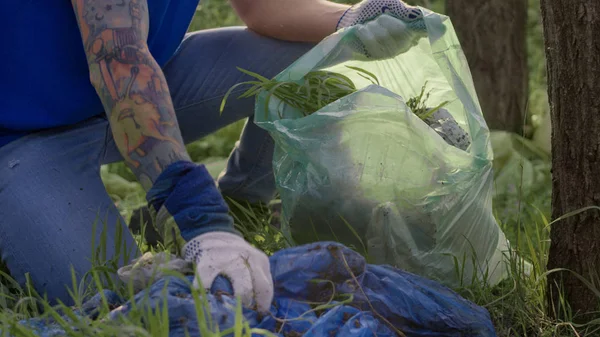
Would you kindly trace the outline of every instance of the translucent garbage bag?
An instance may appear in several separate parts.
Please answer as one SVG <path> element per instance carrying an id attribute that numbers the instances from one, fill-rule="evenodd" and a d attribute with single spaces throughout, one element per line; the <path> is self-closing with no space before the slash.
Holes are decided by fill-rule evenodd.
<path id="1" fill-rule="evenodd" d="M 466 60 L 449 18 L 421 7 L 428 34 L 406 52 L 385 60 L 369 60 L 356 51 L 356 26 L 332 34 L 277 76 L 277 80 L 301 83 L 305 75 L 318 69 L 344 74 L 356 84 L 356 91 L 308 115 L 263 92 L 258 95 L 254 123 L 270 133 L 275 143 L 273 169 L 276 183 L 282 202 L 282 230 L 293 245 L 333 239 L 365 253 L 370 263 L 387 264 L 433 279 L 450 286 L 465 285 L 476 279 L 496 283 L 507 275 L 505 259 L 508 243 L 492 213 L 492 154 L 489 131 L 483 117 Z M 427 104 L 433 108 L 445 102 L 444 107 L 427 118 L 419 118 L 407 105 L 410 99 L 419 95 L 425 87 L 428 93 Z M 374 75 L 378 80 L 376 84 L 366 73 Z M 368 72 L 356 71 L 357 67 Z"/>

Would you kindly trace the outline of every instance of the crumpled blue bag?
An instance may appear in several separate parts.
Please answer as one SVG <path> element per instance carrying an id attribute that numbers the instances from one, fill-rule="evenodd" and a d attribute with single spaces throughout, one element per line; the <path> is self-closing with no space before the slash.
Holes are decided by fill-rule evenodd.
<path id="1" fill-rule="evenodd" d="M 243 308 L 243 316 L 251 328 L 264 329 L 282 337 L 292 336 L 323 337 L 401 336 L 400 331 L 407 336 L 430 337 L 458 336 L 465 337 L 488 337 L 497 336 L 487 310 L 468 301 L 439 283 L 387 266 L 369 265 L 360 254 L 338 243 L 328 242 L 319 242 L 282 250 L 270 257 L 271 267 L 275 288 L 275 298 L 269 315 L 262 315 L 248 308 Z M 191 275 L 187 280 L 167 275 L 136 295 L 132 301 L 125 302 L 114 292 L 106 290 L 87 301 L 76 313 L 88 319 L 97 319 L 103 295 L 111 308 L 115 307 L 104 320 L 114 320 L 121 316 L 131 314 L 133 306 L 160 309 L 166 301 L 168 308 L 170 337 L 200 336 L 195 304 L 190 291 Z M 208 296 L 211 319 L 222 332 L 235 325 L 236 298 L 227 294 L 232 290 L 214 286 Z M 66 336 L 65 331 L 52 319 L 35 318 L 20 323 L 36 330 L 40 337 Z M 316 313 L 308 302 L 329 303 Z M 338 302 L 329 301 L 335 293 Z"/>

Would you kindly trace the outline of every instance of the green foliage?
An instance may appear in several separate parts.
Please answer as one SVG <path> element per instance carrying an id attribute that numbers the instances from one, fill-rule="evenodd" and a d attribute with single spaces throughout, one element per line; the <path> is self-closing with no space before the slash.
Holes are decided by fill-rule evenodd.
<path id="1" fill-rule="evenodd" d="M 448 103 L 447 101 L 443 102 L 436 107 L 430 109 L 427 105 L 426 102 L 430 95 L 430 91 L 425 95 L 425 90 L 427 83 L 426 81 L 423 86 L 419 95 L 409 99 L 407 102 L 407 106 L 410 108 L 413 113 L 423 120 L 428 118 Z"/>
<path id="2" fill-rule="evenodd" d="M 237 69 L 253 78 L 256 80 L 239 83 L 230 88 L 226 94 L 221 105 L 221 111 L 222 113 L 228 97 L 232 91 L 241 85 L 251 85 L 253 86 L 237 98 L 244 98 L 256 96 L 263 92 L 267 92 L 266 101 L 266 107 L 273 95 L 289 106 L 299 110 L 305 117 L 319 110 L 323 107 L 336 101 L 356 91 L 354 83 L 347 77 L 341 74 L 327 71 L 317 71 L 308 73 L 304 78 L 304 83 L 300 84 L 295 82 L 280 82 L 274 79 L 268 79 L 258 74 L 239 68 Z M 268 115 L 268 109 L 264 112 Z"/>
<path id="3" fill-rule="evenodd" d="M 550 218 L 551 204 L 551 189 L 552 183 L 550 171 L 551 165 L 549 156 L 530 141 L 518 135 L 502 132 L 492 132 L 491 139 L 494 155 L 494 172 L 495 190 L 493 203 L 496 217 L 504 226 L 504 230 L 513 243 L 519 241 L 520 248 L 528 252 L 523 245 L 527 243 L 520 240 L 527 230 L 531 231 L 540 217 Z"/>
<path id="4" fill-rule="evenodd" d="M 269 103 L 273 95 L 286 105 L 297 110 L 305 116 L 309 115 L 336 101 L 358 91 L 352 79 L 342 74 L 329 71 L 310 71 L 303 78 L 303 82 L 298 83 L 293 81 L 281 82 L 274 79 L 268 79 L 261 75 L 238 67 L 240 71 L 254 78 L 254 80 L 239 83 L 231 87 L 225 94 L 220 107 L 221 114 L 230 95 L 237 87 L 244 85 L 252 85 L 237 98 L 245 98 L 254 97 L 266 92 L 265 101 L 265 116 L 269 111 Z M 424 121 L 449 102 L 444 102 L 433 108 L 427 106 L 426 101 L 430 97 L 430 93 L 425 94 L 426 82 L 423 86 L 419 95 L 409 99 L 406 103 L 412 112 Z M 379 79 L 373 74 L 359 67 L 345 66 L 356 71 L 362 77 L 374 84 L 379 85 Z M 279 110 L 279 118 L 284 118 Z"/>

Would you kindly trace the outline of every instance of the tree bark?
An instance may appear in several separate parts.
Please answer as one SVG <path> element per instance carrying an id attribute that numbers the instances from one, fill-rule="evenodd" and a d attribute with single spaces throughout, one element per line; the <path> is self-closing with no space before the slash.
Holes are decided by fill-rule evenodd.
<path id="1" fill-rule="evenodd" d="M 527 0 L 446 0 L 446 13 L 451 19 L 468 61 L 483 113 L 489 128 L 493 130 L 503 130 L 519 133 L 523 132 L 528 94 L 528 77 L 526 36 L 527 26 Z"/>
<path id="2" fill-rule="evenodd" d="M 541 6 L 547 58 L 548 89 L 552 122 L 552 157 L 553 177 L 552 218 L 556 219 L 569 212 L 600 204 L 600 34 L 600 0 L 541 0 Z M 600 211 L 589 210 L 554 224 L 551 229 L 551 242 L 548 269 L 566 268 L 598 284 L 600 261 Z M 563 311 L 559 307 L 559 291 L 563 292 L 567 302 L 574 313 L 586 314 L 598 309 L 599 299 L 573 274 L 568 272 L 552 273 L 548 279 L 549 314 L 556 317 Z"/>

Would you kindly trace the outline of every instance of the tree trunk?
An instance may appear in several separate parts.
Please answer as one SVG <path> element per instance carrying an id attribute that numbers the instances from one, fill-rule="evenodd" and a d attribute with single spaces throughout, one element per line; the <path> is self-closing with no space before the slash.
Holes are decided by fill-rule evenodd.
<path id="1" fill-rule="evenodd" d="M 541 7 L 546 47 L 549 97 L 552 122 L 552 156 L 553 178 L 552 218 L 556 219 L 566 213 L 587 207 L 600 205 L 600 37 L 600 0 L 541 0 Z M 548 269 L 566 268 L 597 284 L 600 264 L 600 212 L 592 209 L 553 224 L 551 231 L 551 241 Z M 558 307 L 559 291 L 563 291 L 566 300 L 574 313 L 586 314 L 598 308 L 599 300 L 579 279 L 569 272 L 552 273 L 548 278 L 549 314 L 556 317 L 563 311 Z"/>
<path id="2" fill-rule="evenodd" d="M 451 19 L 468 61 L 483 113 L 489 128 L 493 130 L 502 130 L 514 132 L 521 134 L 525 120 L 526 106 L 528 95 L 528 75 L 526 42 L 527 20 L 527 0 L 446 0 L 446 13 Z"/>

